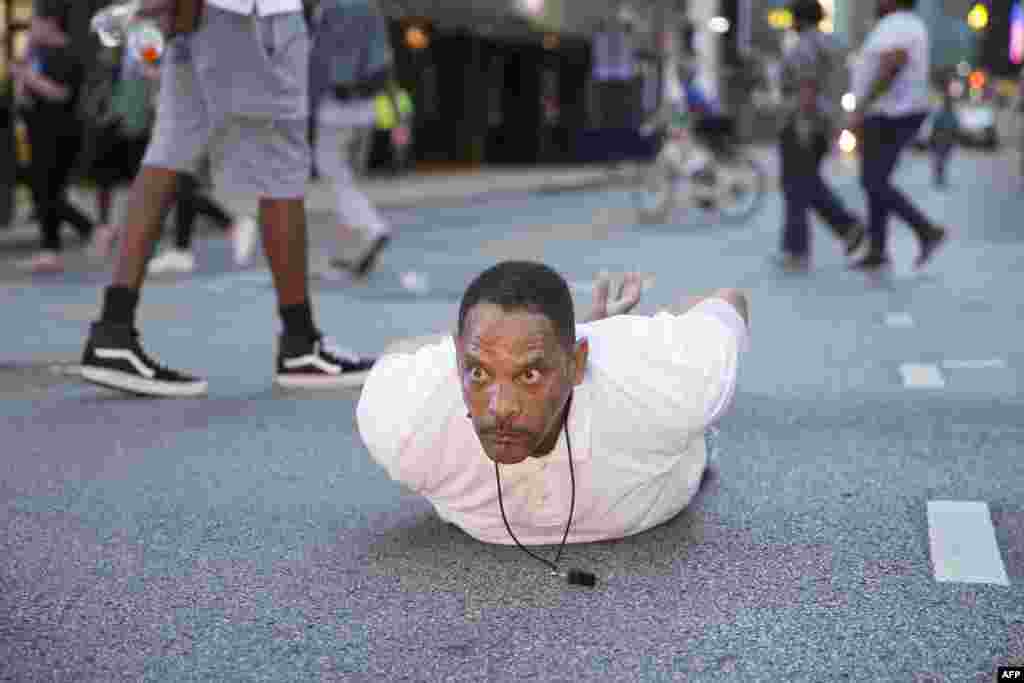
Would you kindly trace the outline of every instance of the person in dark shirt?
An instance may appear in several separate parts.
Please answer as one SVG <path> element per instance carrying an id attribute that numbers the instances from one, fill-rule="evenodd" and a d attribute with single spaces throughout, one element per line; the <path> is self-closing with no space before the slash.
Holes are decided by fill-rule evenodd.
<path id="1" fill-rule="evenodd" d="M 60 227 L 66 222 L 71 224 L 85 241 L 92 236 L 93 222 L 67 200 L 66 193 L 82 141 L 81 126 L 76 115 L 76 105 L 84 83 L 85 65 L 67 36 L 68 12 L 60 17 L 36 17 L 32 37 L 42 36 L 30 44 L 30 60 L 19 68 L 16 75 L 28 96 L 24 114 L 31 150 L 30 183 L 42 235 L 41 251 L 20 265 L 35 272 L 55 272 L 63 269 Z"/>

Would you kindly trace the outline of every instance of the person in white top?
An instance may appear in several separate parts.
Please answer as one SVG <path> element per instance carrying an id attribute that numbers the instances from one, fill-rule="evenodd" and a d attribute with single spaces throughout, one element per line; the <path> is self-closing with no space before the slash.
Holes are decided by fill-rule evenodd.
<path id="1" fill-rule="evenodd" d="M 174 196 L 179 174 L 194 174 L 202 157 L 210 159 L 215 188 L 258 198 L 264 248 L 272 272 L 283 330 L 279 343 L 275 382 L 286 389 L 360 385 L 374 360 L 338 350 L 326 341 L 314 323 L 308 288 L 305 198 L 311 167 L 308 128 L 308 69 L 310 42 L 301 0 L 206 0 L 198 26 L 169 40 L 163 59 L 156 120 L 140 171 L 134 183 L 112 285 L 105 290 L 100 319 L 93 324 L 83 354 L 80 373 L 85 381 L 127 392 L 153 396 L 195 396 L 207 393 L 206 380 L 161 366 L 143 351 L 136 328 L 136 311 L 150 253 Z M 141 13 L 154 17 L 169 34 L 177 14 L 191 16 L 201 0 L 142 0 Z"/>
<path id="2" fill-rule="evenodd" d="M 850 127 L 860 132 L 861 150 L 861 183 L 868 197 L 870 248 L 866 256 L 852 267 L 871 272 L 888 265 L 887 240 L 888 218 L 893 214 L 905 221 L 919 238 L 920 251 L 914 267 L 921 268 L 946 238 L 946 230 L 930 221 L 891 181 L 891 176 L 905 147 L 914 137 L 927 116 L 929 108 L 929 37 L 925 23 L 913 12 L 916 0 L 878 0 L 878 14 L 880 19 L 866 38 L 853 74 L 853 88 L 858 107 L 851 116 Z"/>
<path id="3" fill-rule="evenodd" d="M 727 411 L 735 391 L 740 351 L 748 347 L 748 302 L 743 292 L 729 288 L 685 302 L 679 313 L 662 312 L 652 316 L 627 314 L 640 298 L 641 282 L 635 274 L 626 275 L 616 298 L 609 299 L 609 280 L 600 280 L 588 321 L 576 325 L 570 291 L 563 277 L 544 264 L 509 260 L 478 274 L 462 297 L 455 334 L 412 353 L 385 354 L 370 373 L 357 406 L 358 430 L 370 454 L 396 480 L 430 500 L 440 517 L 485 543 L 530 545 L 602 541 L 635 534 L 671 519 L 685 507 L 697 491 L 708 462 L 705 434 Z"/>

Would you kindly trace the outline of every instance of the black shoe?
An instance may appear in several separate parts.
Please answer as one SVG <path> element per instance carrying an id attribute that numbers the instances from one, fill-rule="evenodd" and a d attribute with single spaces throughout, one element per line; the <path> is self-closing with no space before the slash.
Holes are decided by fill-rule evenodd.
<path id="1" fill-rule="evenodd" d="M 805 254 L 798 254 L 784 251 L 774 257 L 774 264 L 781 269 L 789 273 L 807 273 L 810 269 L 810 257 Z"/>
<path id="2" fill-rule="evenodd" d="M 890 262 L 889 258 L 882 254 L 872 252 L 862 259 L 852 264 L 850 269 L 865 271 L 875 271 L 889 266 Z"/>
<path id="3" fill-rule="evenodd" d="M 360 357 L 352 352 L 337 348 L 320 336 L 311 338 L 281 335 L 276 383 L 284 388 L 303 389 L 326 389 L 342 387 L 361 387 L 376 359 Z"/>
<path id="4" fill-rule="evenodd" d="M 332 266 L 350 271 L 355 277 L 362 278 L 366 276 L 375 266 L 378 258 L 381 252 L 387 246 L 391 239 L 390 235 L 384 234 L 376 237 L 362 257 L 357 262 L 350 262 L 335 258 L 330 261 Z"/>
<path id="5" fill-rule="evenodd" d="M 920 241 L 920 253 L 914 264 L 914 269 L 919 269 L 924 266 L 934 253 L 947 239 L 947 233 L 945 229 L 937 227 L 932 227 Z"/>
<path id="6" fill-rule="evenodd" d="M 207 381 L 160 366 L 145 354 L 139 342 L 139 334 L 131 326 L 97 322 L 92 324 L 90 336 L 85 347 L 80 371 L 83 379 L 97 385 L 139 395 L 159 397 L 188 397 L 204 395 L 207 390 Z"/>
<path id="7" fill-rule="evenodd" d="M 866 230 L 863 224 L 859 222 L 855 222 L 847 227 L 843 232 L 841 237 L 845 245 L 845 253 L 848 258 L 853 255 L 863 242 L 866 235 Z"/>

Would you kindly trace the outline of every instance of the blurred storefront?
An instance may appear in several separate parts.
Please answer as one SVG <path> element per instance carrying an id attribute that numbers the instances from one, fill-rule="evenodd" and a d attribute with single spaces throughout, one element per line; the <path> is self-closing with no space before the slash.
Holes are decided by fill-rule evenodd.
<path id="1" fill-rule="evenodd" d="M 598 113 L 592 74 L 593 35 L 615 21 L 625 5 L 612 0 L 451 0 L 441 3 L 430 0 L 380 0 L 382 8 L 391 20 L 399 79 L 412 95 L 416 110 L 414 155 L 419 168 L 504 164 L 573 163 L 581 159 L 580 134 L 591 127 Z M 637 66 L 628 106 L 641 110 L 656 105 L 658 62 L 653 31 L 659 29 L 654 0 L 627 7 L 638 18 L 633 43 Z"/>
<path id="2" fill-rule="evenodd" d="M 0 228 L 10 226 L 14 213 L 14 192 L 19 174 L 15 124 L 13 113 L 13 87 L 9 67 L 13 59 L 20 59 L 24 53 L 28 26 L 32 8 L 32 0 L 16 0 L 14 1 L 0 1 L 0 31 L 2 31 L 4 48 L 0 57 Z"/>

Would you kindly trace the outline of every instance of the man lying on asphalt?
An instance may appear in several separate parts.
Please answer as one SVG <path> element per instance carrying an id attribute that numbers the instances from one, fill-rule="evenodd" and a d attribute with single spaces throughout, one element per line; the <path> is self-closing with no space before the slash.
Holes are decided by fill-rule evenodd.
<path id="1" fill-rule="evenodd" d="M 560 274 L 537 262 L 503 261 L 477 276 L 463 295 L 454 336 L 410 354 L 394 354 L 380 359 L 365 383 L 357 410 L 358 429 L 371 455 L 398 481 L 429 499 L 443 520 L 454 523 L 482 542 L 512 544 L 511 532 L 523 544 L 558 544 L 571 518 L 568 542 L 589 542 L 630 536 L 671 519 L 690 502 L 708 465 L 704 433 L 727 411 L 736 387 L 739 352 L 749 347 L 747 299 L 742 292 L 728 288 L 685 302 L 679 314 L 626 315 L 640 299 L 640 277 L 632 273 L 624 279 L 618 299 L 608 300 L 609 281 L 602 277 L 595 291 L 594 308 L 587 321 L 576 326 L 570 289 Z"/>

